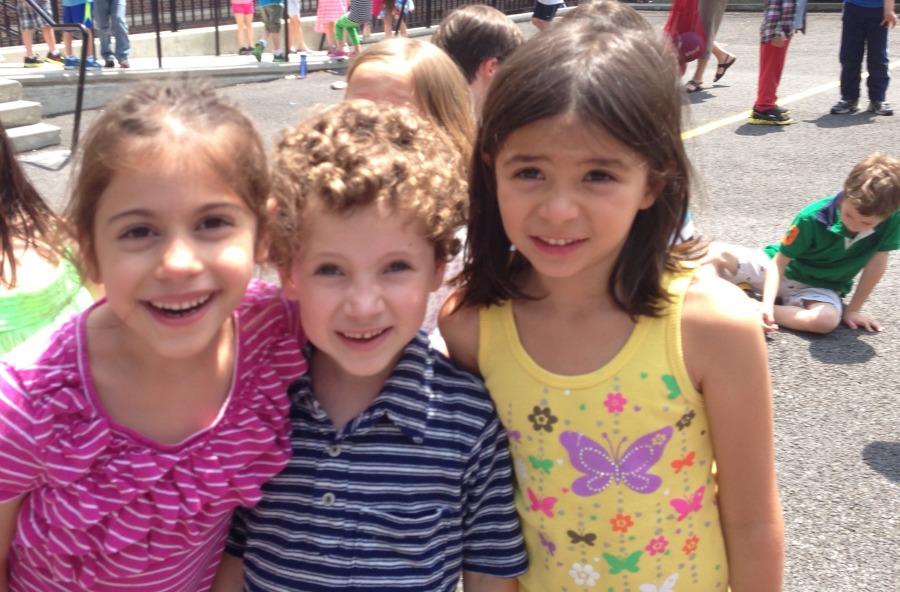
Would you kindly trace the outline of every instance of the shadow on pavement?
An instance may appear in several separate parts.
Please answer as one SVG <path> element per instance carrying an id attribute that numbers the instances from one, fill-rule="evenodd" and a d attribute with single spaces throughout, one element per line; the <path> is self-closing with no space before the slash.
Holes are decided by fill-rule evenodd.
<path id="1" fill-rule="evenodd" d="M 806 123 L 811 123 L 822 129 L 834 129 L 862 125 L 869 125 L 874 123 L 875 115 L 867 112 L 860 112 L 855 114 L 839 115 L 825 114 L 816 119 L 802 120 Z"/>
<path id="2" fill-rule="evenodd" d="M 876 441 L 868 444 L 863 448 L 862 457 L 865 463 L 872 469 L 886 477 L 891 481 L 895 483 L 900 482 L 900 442 L 890 442 Z"/>
<path id="3" fill-rule="evenodd" d="M 783 133 L 787 130 L 783 128 L 791 126 L 769 125 L 758 125 L 746 123 L 736 129 L 734 133 L 737 135 L 755 137 L 764 136 L 773 133 Z"/>
<path id="4" fill-rule="evenodd" d="M 833 364 L 862 364 L 875 357 L 876 353 L 874 348 L 866 342 L 859 339 L 860 332 L 843 327 L 839 328 L 829 334 L 823 335 L 791 331 L 795 335 L 809 342 L 809 350 L 812 357 L 824 363 Z"/>

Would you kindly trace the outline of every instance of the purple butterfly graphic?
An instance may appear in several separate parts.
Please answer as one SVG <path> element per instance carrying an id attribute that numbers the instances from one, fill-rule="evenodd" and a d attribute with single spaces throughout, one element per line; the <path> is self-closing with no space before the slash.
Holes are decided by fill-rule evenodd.
<path id="1" fill-rule="evenodd" d="M 556 545 L 545 536 L 543 532 L 539 532 L 539 538 L 541 543 L 547 550 L 550 555 L 553 556 L 555 555 Z"/>
<path id="2" fill-rule="evenodd" d="M 623 483 L 635 492 L 649 494 L 658 489 L 663 480 L 658 476 L 647 472 L 660 459 L 674 431 L 670 425 L 659 430 L 642 436 L 629 445 L 623 454 L 620 450 L 628 439 L 624 436 L 615 446 L 607 433 L 601 434 L 608 444 L 608 448 L 582 434 L 570 431 L 563 432 L 560 436 L 560 443 L 567 449 L 572 466 L 585 475 L 573 481 L 571 489 L 578 496 L 590 496 L 598 494 L 608 487 L 611 482 Z"/>

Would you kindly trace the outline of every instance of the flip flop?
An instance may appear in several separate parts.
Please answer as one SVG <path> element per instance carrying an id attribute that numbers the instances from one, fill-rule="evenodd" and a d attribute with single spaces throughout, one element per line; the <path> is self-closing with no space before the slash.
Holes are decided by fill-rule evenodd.
<path id="1" fill-rule="evenodd" d="M 691 94 L 703 90 L 702 84 L 698 82 L 693 80 L 689 80 L 685 85 L 685 89 L 686 93 Z"/>
<path id="2" fill-rule="evenodd" d="M 718 63 L 715 76 L 713 80 L 715 82 L 719 81 L 723 77 L 727 71 L 736 61 L 736 56 L 731 55 L 729 60 L 722 62 Z"/>

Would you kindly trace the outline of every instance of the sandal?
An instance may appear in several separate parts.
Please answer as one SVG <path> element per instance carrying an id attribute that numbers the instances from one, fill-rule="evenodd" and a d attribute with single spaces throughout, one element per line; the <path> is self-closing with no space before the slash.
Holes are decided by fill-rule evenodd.
<path id="1" fill-rule="evenodd" d="M 689 80 L 685 85 L 685 91 L 689 94 L 697 92 L 703 90 L 702 83 L 693 80 Z"/>
<path id="2" fill-rule="evenodd" d="M 727 71 L 736 61 L 736 56 L 732 55 L 731 54 L 730 59 L 726 59 L 726 61 L 718 63 L 715 76 L 713 80 L 715 82 L 719 81 L 723 77 Z"/>

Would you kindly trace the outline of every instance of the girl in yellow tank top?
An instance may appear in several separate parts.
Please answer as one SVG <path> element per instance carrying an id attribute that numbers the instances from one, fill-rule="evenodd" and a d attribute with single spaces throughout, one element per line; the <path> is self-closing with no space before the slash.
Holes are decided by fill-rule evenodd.
<path id="1" fill-rule="evenodd" d="M 518 583 L 527 592 L 715 592 L 776 592 L 782 588 L 783 526 L 775 481 L 771 397 L 765 344 L 753 304 L 739 291 L 709 274 L 694 272 L 701 247 L 695 240 L 670 248 L 668 243 L 687 218 L 689 166 L 682 142 L 677 64 L 655 35 L 644 30 L 602 32 L 591 20 L 567 22 L 531 40 L 501 67 L 487 97 L 473 165 L 467 259 L 459 293 L 445 308 L 440 327 L 453 358 L 483 375 L 508 434 L 516 468 L 517 504 L 528 547 L 530 568 Z"/>

